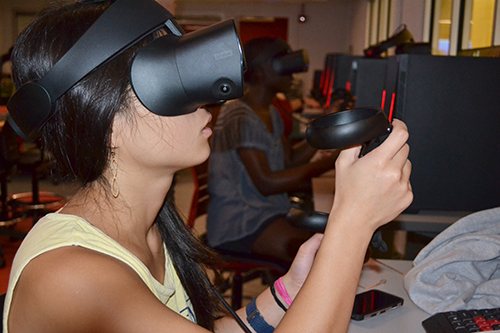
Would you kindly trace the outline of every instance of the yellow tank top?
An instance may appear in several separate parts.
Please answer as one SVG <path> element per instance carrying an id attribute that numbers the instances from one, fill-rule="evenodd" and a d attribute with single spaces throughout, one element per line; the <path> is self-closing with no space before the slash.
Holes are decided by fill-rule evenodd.
<path id="1" fill-rule="evenodd" d="M 52 213 L 46 215 L 35 224 L 23 241 L 15 256 L 10 274 L 9 283 L 6 296 L 3 317 L 3 332 L 8 333 L 8 319 L 13 291 L 23 270 L 32 259 L 45 252 L 65 246 L 79 246 L 109 255 L 129 265 L 142 279 L 156 297 L 169 308 L 195 323 L 196 321 L 192 305 L 182 285 L 164 245 L 166 262 L 164 283 L 162 284 L 155 279 L 147 268 L 140 260 L 121 245 L 85 220 L 77 216 L 57 213 Z"/>

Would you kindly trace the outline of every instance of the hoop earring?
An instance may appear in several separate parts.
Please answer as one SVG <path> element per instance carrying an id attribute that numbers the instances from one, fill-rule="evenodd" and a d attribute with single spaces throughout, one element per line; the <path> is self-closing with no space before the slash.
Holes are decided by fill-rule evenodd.
<path id="1" fill-rule="evenodd" d="M 111 188 L 111 192 L 113 197 L 116 198 L 119 196 L 120 192 L 119 187 L 117 181 L 117 170 L 118 168 L 114 149 L 112 149 L 111 152 L 111 157 L 112 157 L 110 166 L 113 178 L 112 177 Z"/>

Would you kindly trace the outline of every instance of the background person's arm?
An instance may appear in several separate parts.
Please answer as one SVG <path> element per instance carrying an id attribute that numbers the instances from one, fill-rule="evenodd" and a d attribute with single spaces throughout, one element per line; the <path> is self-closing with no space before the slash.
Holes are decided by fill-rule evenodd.
<path id="1" fill-rule="evenodd" d="M 334 167 L 339 151 L 334 151 L 328 156 L 320 160 L 304 164 L 300 166 L 278 171 L 272 171 L 267 160 L 265 153 L 259 150 L 253 149 L 239 149 L 238 153 L 242 161 L 254 184 L 261 194 L 265 196 L 294 191 L 311 191 L 311 178 L 318 176 Z"/>

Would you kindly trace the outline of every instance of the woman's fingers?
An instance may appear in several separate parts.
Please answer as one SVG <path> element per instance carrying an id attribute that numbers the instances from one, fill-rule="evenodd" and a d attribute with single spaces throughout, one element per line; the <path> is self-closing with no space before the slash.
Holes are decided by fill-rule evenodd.
<path id="1" fill-rule="evenodd" d="M 397 119 L 394 119 L 392 125 L 393 123 L 393 128 L 390 134 L 387 138 L 381 145 L 381 146 L 374 150 L 383 157 L 390 159 L 394 158 L 401 153 L 401 150 L 408 140 L 409 136 L 406 124 L 401 121 Z M 383 146 L 385 147 L 382 149 L 377 149 Z M 405 160 L 408 155 L 406 156 Z"/>
<path id="2" fill-rule="evenodd" d="M 295 257 L 289 270 L 283 278 L 283 280 L 291 297 L 294 298 L 302 286 L 310 271 L 316 254 L 321 244 L 324 235 L 317 233 L 301 245 L 297 254 Z"/>
<path id="3" fill-rule="evenodd" d="M 354 146 L 354 147 L 343 149 L 339 155 L 336 162 L 336 165 L 341 164 L 339 165 L 344 165 L 346 166 L 351 165 L 356 162 L 359 158 L 362 146 Z"/>

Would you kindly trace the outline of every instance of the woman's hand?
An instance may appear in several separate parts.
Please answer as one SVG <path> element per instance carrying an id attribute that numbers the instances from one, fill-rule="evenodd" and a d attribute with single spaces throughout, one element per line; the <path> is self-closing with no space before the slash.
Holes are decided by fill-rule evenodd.
<path id="1" fill-rule="evenodd" d="M 298 252 L 295 257 L 289 270 L 283 277 L 283 282 L 288 293 L 292 300 L 293 300 L 299 291 L 307 277 L 312 266 L 316 254 L 323 238 L 323 234 L 318 234 L 314 235 L 304 243 L 300 247 Z"/>
<path id="2" fill-rule="evenodd" d="M 408 136 L 407 126 L 399 120 L 394 120 L 392 133 L 381 145 L 361 158 L 359 159 L 360 147 L 349 148 L 341 152 L 336 162 L 336 192 L 331 214 L 341 214 L 353 223 L 360 223 L 360 227 L 371 228 L 373 232 L 378 227 L 392 220 L 410 205 L 413 199 L 413 195 L 409 179 L 411 171 L 411 164 L 408 159 L 409 147 L 406 143 Z"/>

